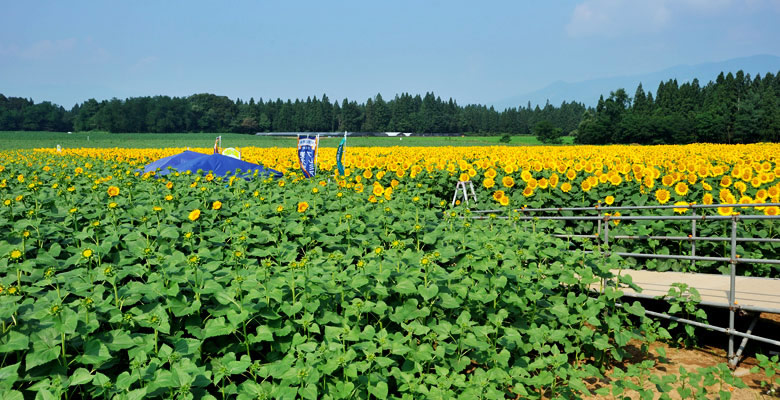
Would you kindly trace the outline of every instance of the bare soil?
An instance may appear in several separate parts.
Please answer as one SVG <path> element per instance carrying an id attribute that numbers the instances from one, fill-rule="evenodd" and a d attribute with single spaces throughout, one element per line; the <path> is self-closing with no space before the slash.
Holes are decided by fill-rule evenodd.
<path id="1" fill-rule="evenodd" d="M 720 363 L 727 362 L 727 353 L 725 347 L 724 336 L 719 334 L 711 334 L 706 331 L 700 331 L 705 335 L 709 335 L 710 339 L 697 348 L 679 348 L 659 341 L 651 345 L 651 354 L 643 355 L 640 350 L 641 342 L 635 342 L 629 343 L 629 352 L 634 356 L 626 363 L 638 363 L 649 358 L 656 361 L 656 366 L 651 370 L 651 374 L 662 376 L 670 374 L 679 374 L 680 365 L 689 371 L 695 371 L 699 368 L 715 366 Z M 723 385 L 726 390 L 733 389 L 731 398 L 735 400 L 776 399 L 780 398 L 780 393 L 770 394 L 761 386 L 761 382 L 768 382 L 768 378 L 760 371 L 752 374 L 749 369 L 757 365 L 757 361 L 750 352 L 750 342 L 749 341 L 747 354 L 733 371 L 733 375 L 740 378 L 748 387 L 744 388 L 733 388 Z M 780 315 L 763 313 L 758 323 L 762 328 L 762 332 L 780 332 Z M 589 383 L 592 390 L 610 386 L 608 372 L 606 380 L 595 380 Z M 666 354 L 666 359 L 661 361 L 654 350 L 659 347 L 665 348 Z M 651 389 L 655 392 L 655 399 L 659 398 L 660 394 L 652 383 L 645 381 L 643 387 Z M 639 395 L 635 393 L 625 393 L 618 398 L 639 399 Z M 593 396 L 589 399 L 599 400 L 616 398 L 612 396 Z M 712 399 L 718 399 L 718 385 L 712 388 Z M 672 399 L 680 399 L 678 392 L 674 391 L 669 394 Z"/>

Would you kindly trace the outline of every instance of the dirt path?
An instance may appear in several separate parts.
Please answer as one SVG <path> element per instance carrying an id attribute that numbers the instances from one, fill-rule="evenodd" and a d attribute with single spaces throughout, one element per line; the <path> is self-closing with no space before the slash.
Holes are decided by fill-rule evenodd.
<path id="1" fill-rule="evenodd" d="M 650 358 L 655 361 L 655 366 L 650 370 L 650 374 L 659 376 L 672 375 L 679 375 L 680 367 L 684 367 L 689 372 L 702 368 L 712 367 L 727 361 L 726 351 L 721 347 L 706 344 L 694 349 L 688 349 L 671 346 L 665 343 L 657 342 L 651 345 L 650 349 L 664 348 L 666 356 L 665 361 L 659 358 L 656 351 L 651 351 L 651 355 L 643 356 L 639 350 L 640 342 L 629 343 L 630 351 L 635 355 L 628 363 L 639 363 Z M 748 386 L 747 388 L 735 388 L 728 385 L 723 385 L 723 389 L 731 391 L 732 399 L 737 400 L 772 399 L 780 399 L 780 393 L 767 394 L 767 390 L 761 387 L 761 383 L 770 381 L 762 372 L 754 373 L 749 372 L 751 368 L 758 365 L 757 360 L 751 356 L 743 358 L 733 374 Z M 776 332 L 780 332 L 780 315 L 774 314 L 762 314 L 760 323 Z M 639 394 L 627 392 L 620 396 L 592 396 L 591 399 L 611 399 L 622 398 L 639 399 Z M 590 388 L 594 390 L 603 387 L 610 387 L 609 381 L 591 382 Z M 656 399 L 660 397 L 660 392 L 656 389 L 654 384 L 648 380 L 644 382 L 643 387 L 653 390 Z M 719 384 L 708 387 L 712 392 L 709 398 L 718 399 Z M 675 390 L 668 394 L 673 400 L 681 398 Z M 701 332 L 707 334 L 706 330 Z"/>

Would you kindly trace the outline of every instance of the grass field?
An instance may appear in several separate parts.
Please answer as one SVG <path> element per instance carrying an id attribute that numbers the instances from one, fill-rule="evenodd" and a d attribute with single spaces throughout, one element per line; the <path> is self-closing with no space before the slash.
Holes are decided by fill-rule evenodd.
<path id="1" fill-rule="evenodd" d="M 51 148 L 60 145 L 65 148 L 109 148 L 113 147 L 130 148 L 201 147 L 213 147 L 215 137 L 221 135 L 224 147 L 295 147 L 295 137 L 272 137 L 227 133 L 174 133 L 170 134 L 132 133 L 115 134 L 103 132 L 80 132 L 71 134 L 56 132 L 5 131 L 0 133 L 0 149 L 14 149 Z M 500 145 L 500 136 L 480 137 L 409 137 L 401 138 L 379 137 L 356 137 L 348 139 L 348 145 L 353 146 L 480 146 Z M 542 143 L 532 136 L 513 136 L 509 145 L 541 145 Z M 322 147 L 337 147 L 340 139 L 335 137 L 321 138 Z M 566 137 L 564 143 L 571 143 L 571 137 Z"/>

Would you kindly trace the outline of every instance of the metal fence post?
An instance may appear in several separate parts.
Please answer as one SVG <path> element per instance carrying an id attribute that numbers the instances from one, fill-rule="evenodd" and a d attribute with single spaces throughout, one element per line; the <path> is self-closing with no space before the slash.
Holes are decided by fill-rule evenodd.
<path id="1" fill-rule="evenodd" d="M 601 246 L 601 232 L 602 222 L 600 216 L 601 218 L 601 211 L 599 210 L 597 210 L 598 216 L 599 217 L 597 221 L 597 233 L 596 235 L 598 243 L 597 243 L 600 248 Z"/>
<path id="2" fill-rule="evenodd" d="M 604 221 L 604 242 L 605 252 L 606 256 L 609 256 L 610 252 L 609 241 L 609 216 L 605 216 Z"/>
<path id="3" fill-rule="evenodd" d="M 737 242 L 736 240 L 738 215 L 732 215 L 731 238 L 730 271 L 729 311 L 729 330 L 728 357 L 730 362 L 733 362 L 735 357 L 734 348 L 734 337 L 731 333 L 735 328 L 735 310 L 736 306 L 735 283 L 736 274 L 737 252 Z"/>
<path id="4" fill-rule="evenodd" d="M 697 223 L 696 219 L 693 219 L 691 225 L 692 225 L 691 236 L 691 256 L 695 256 L 696 254 L 696 240 L 693 239 L 696 237 L 697 233 L 696 234 Z M 695 263 L 696 263 L 695 259 L 691 259 L 691 270 L 695 272 Z M 692 215 L 696 217 L 696 209 L 692 207 Z"/>
<path id="5" fill-rule="evenodd" d="M 598 220 L 596 221 L 598 224 L 596 230 L 596 245 L 602 254 L 602 258 L 607 258 L 603 256 L 603 250 L 601 244 L 602 244 L 601 235 L 601 210 L 599 210 L 597 205 L 596 210 L 599 216 Z M 607 286 L 607 278 L 601 278 L 601 282 L 600 284 L 599 293 L 603 293 Z M 604 266 L 608 263 L 604 260 Z"/>

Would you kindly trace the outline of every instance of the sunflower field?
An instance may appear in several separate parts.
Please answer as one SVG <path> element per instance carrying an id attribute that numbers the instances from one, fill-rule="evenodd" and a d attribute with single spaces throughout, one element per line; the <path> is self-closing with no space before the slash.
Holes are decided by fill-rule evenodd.
<path id="1" fill-rule="evenodd" d="M 46 149 L 0 152 L 0 379 L 0 398 L 215 399 L 314 398 L 575 398 L 597 394 L 679 392 L 681 387 L 698 397 L 724 396 L 744 383 L 715 367 L 648 383 L 647 366 L 625 364 L 629 340 L 651 353 L 651 343 L 671 336 L 659 323 L 647 318 L 640 303 L 620 304 L 620 293 L 608 286 L 593 294 L 587 287 L 604 279 L 631 279 L 611 276 L 611 268 L 675 269 L 717 273 L 720 265 L 625 260 L 577 251 L 588 246 L 551 238 L 548 232 L 594 233 L 594 224 L 522 223 L 517 207 L 678 204 L 670 213 L 690 213 L 689 204 L 780 203 L 780 144 L 732 145 L 569 147 L 424 147 L 347 148 L 344 177 L 335 173 L 335 149 L 320 149 L 317 178 L 305 179 L 298 171 L 295 149 L 242 148 L 244 159 L 284 172 L 283 179 L 218 177 L 207 171 L 160 176 L 138 172 L 149 162 L 183 149 Z M 474 220 L 465 205 L 450 207 L 454 184 L 458 181 L 473 181 L 479 201 L 471 209 L 497 209 L 501 218 Z M 623 222 L 610 229 L 630 234 L 688 235 L 691 223 Z M 688 250 L 676 242 L 648 241 L 615 245 L 638 251 L 679 254 Z M 740 224 L 740 236 L 776 238 L 778 228 L 771 220 Z M 779 251 L 769 243 L 742 243 L 738 254 L 753 258 L 778 258 Z M 696 212 L 778 214 L 778 206 L 758 208 L 719 208 Z M 741 270 L 741 274 L 780 277 L 777 267 L 754 265 Z M 723 236 L 724 224 L 701 225 L 699 235 Z M 696 252 L 720 255 L 729 250 L 718 243 Z M 613 370 L 609 386 L 599 385 L 608 369 Z"/>

